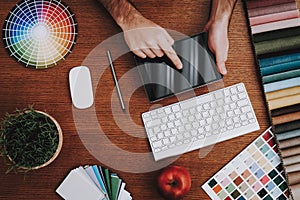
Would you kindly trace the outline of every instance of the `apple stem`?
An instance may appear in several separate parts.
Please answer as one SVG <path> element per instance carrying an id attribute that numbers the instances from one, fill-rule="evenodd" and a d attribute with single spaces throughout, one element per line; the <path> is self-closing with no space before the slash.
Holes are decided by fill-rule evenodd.
<path id="1" fill-rule="evenodd" d="M 173 187 L 177 185 L 177 182 L 176 181 L 172 181 L 168 184 L 171 185 Z"/>

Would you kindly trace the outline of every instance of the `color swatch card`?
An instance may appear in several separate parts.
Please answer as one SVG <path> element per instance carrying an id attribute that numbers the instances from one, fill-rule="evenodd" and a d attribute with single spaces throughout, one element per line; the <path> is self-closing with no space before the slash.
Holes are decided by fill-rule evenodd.
<path id="1" fill-rule="evenodd" d="M 276 199 L 281 200 L 289 199 L 289 192 L 283 169 L 278 152 L 277 146 L 274 140 L 274 136 L 270 129 L 270 128 L 254 141 L 231 161 L 204 184 L 202 186 L 205 192 L 209 195 L 211 199 L 232 200 L 272 200 Z"/>
<path id="2" fill-rule="evenodd" d="M 93 166 L 79 167 L 72 170 L 57 189 L 56 192 L 63 198 L 67 200 L 81 200 L 85 199 L 90 200 L 131 200 L 132 198 L 129 192 L 125 190 L 125 183 L 119 178 L 117 174 L 113 173 L 109 170 L 100 166 L 95 165 Z"/>

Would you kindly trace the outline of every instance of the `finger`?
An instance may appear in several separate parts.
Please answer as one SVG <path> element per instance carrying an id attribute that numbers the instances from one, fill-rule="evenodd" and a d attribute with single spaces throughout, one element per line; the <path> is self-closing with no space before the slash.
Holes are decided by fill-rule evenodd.
<path id="1" fill-rule="evenodd" d="M 222 74 L 225 75 L 227 74 L 227 71 L 225 63 L 227 59 L 227 56 L 223 54 L 220 54 L 216 53 L 216 63 L 218 71 Z"/>
<path id="2" fill-rule="evenodd" d="M 152 51 L 151 49 L 145 48 L 143 49 L 142 50 L 144 54 L 145 54 L 150 58 L 155 58 L 156 56 Z"/>
<path id="3" fill-rule="evenodd" d="M 144 58 L 145 58 L 148 56 L 140 50 L 136 49 L 138 50 L 132 50 L 133 53 L 139 57 Z"/>
<path id="4" fill-rule="evenodd" d="M 151 48 L 151 51 L 158 57 L 162 57 L 164 54 L 163 50 L 157 45 L 155 48 Z"/>
<path id="5" fill-rule="evenodd" d="M 212 42 L 210 40 L 208 43 L 209 48 L 214 55 L 215 55 L 216 61 L 216 65 L 218 72 L 222 74 L 222 75 L 226 75 L 227 73 L 227 71 L 225 63 L 227 60 L 228 51 L 228 47 L 224 49 L 217 49 L 213 48 L 214 46 Z"/>
<path id="6" fill-rule="evenodd" d="M 174 50 L 169 43 L 165 42 L 161 44 L 161 48 L 167 56 L 170 59 L 177 69 L 182 69 L 182 67 L 183 67 L 181 62 L 179 58 Z"/>
<path id="7" fill-rule="evenodd" d="M 220 74 L 221 73 L 222 75 L 226 75 L 227 73 L 227 71 L 226 67 L 225 62 L 218 62 L 216 63 L 217 67 L 217 68 Z"/>

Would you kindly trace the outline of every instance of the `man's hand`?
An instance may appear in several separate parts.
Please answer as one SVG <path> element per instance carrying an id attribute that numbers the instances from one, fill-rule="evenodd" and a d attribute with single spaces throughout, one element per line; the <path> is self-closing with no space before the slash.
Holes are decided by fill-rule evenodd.
<path id="1" fill-rule="evenodd" d="M 165 53 L 179 70 L 182 68 L 182 64 L 179 58 L 176 53 L 172 47 L 174 41 L 167 31 L 158 25 L 151 21 L 147 19 L 127 0 L 98 0 L 103 4 L 110 13 L 119 26 L 120 26 L 124 33 L 125 40 L 128 46 L 133 53 L 142 58 L 148 57 L 153 58 L 157 56 L 162 57 Z"/>
<path id="2" fill-rule="evenodd" d="M 172 47 L 172 45 L 174 42 L 173 38 L 169 35 L 167 31 L 153 22 L 147 19 L 142 16 L 138 16 L 132 21 L 128 24 L 122 26 L 123 31 L 125 40 L 128 46 L 133 53 L 142 58 L 151 57 L 149 58 L 161 57 L 165 54 L 167 55 L 176 67 L 176 68 L 180 69 L 182 68 L 182 64 L 179 58 L 176 53 Z"/>
<path id="3" fill-rule="evenodd" d="M 210 49 L 215 55 L 217 68 L 220 73 L 224 75 L 228 74 L 227 73 L 227 70 L 225 64 L 227 60 L 228 51 L 229 47 L 227 24 L 221 23 L 223 22 L 219 22 L 211 23 L 213 22 L 208 22 L 205 27 L 203 31 L 208 31 L 208 45 Z"/>
<path id="4" fill-rule="evenodd" d="M 228 27 L 229 23 L 236 0 L 212 0 L 212 5 L 211 9 L 210 18 L 203 31 L 208 31 L 208 45 L 211 51 L 215 54 L 216 60 L 217 69 L 221 74 L 226 75 L 227 73 L 225 63 L 227 60 L 228 51 L 229 47 L 228 34 Z"/>

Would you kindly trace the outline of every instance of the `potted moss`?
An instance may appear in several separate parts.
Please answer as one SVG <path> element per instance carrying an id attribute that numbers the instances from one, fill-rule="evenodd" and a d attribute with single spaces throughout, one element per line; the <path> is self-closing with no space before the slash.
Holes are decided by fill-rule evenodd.
<path id="1" fill-rule="evenodd" d="M 44 167 L 50 164 L 58 155 L 61 149 L 63 140 L 61 128 L 55 119 L 51 116 L 44 112 L 35 110 L 31 106 L 29 109 L 21 110 L 17 110 L 11 114 L 7 114 L 5 118 L 0 125 L 0 148 L 2 156 L 7 156 L 10 161 L 8 172 L 12 170 L 19 171 L 27 171 Z"/>

